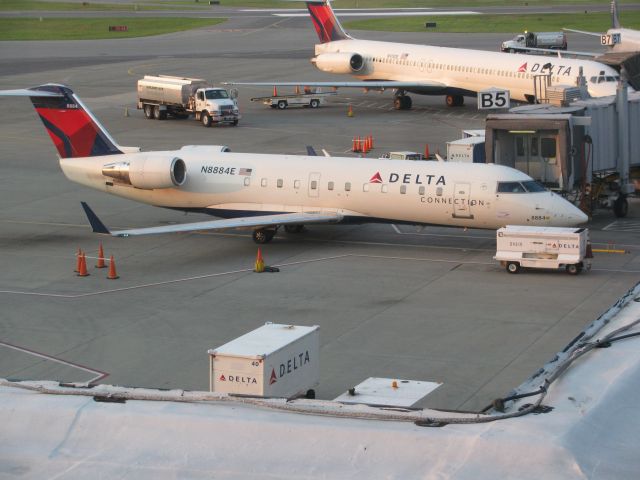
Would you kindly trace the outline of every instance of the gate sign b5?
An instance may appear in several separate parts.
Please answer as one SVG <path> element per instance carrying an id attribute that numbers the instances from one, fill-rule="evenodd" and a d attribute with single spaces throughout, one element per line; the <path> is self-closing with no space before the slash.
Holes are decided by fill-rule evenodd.
<path id="1" fill-rule="evenodd" d="M 479 91 L 477 95 L 478 110 L 487 109 L 506 109 L 510 108 L 510 91 L 496 88 L 491 88 L 485 90 Z"/>

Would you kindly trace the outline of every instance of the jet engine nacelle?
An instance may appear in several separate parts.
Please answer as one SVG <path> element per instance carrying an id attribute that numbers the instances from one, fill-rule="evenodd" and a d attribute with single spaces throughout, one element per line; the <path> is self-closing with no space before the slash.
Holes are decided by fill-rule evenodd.
<path id="1" fill-rule="evenodd" d="M 343 52 L 339 53 L 322 53 L 311 59 L 311 61 L 320 70 L 330 73 L 347 74 L 360 72 L 364 66 L 364 59 L 360 54 L 354 53 Z"/>
<path id="2" fill-rule="evenodd" d="M 130 185 L 136 188 L 149 190 L 178 187 L 184 184 L 186 180 L 186 165 L 183 159 L 175 157 L 141 157 L 143 156 L 124 161 L 104 165 L 102 171 L 102 175 L 112 178 L 118 182 Z"/>

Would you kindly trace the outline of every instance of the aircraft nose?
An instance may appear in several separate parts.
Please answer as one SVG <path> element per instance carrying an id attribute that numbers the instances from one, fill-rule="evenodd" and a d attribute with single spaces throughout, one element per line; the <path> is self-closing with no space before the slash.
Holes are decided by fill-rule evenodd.
<path id="1" fill-rule="evenodd" d="M 578 226 L 587 222 L 588 220 L 588 216 L 573 204 L 558 195 L 554 195 L 553 210 L 552 210 L 554 222 L 557 226 L 562 226 L 569 227 Z"/>

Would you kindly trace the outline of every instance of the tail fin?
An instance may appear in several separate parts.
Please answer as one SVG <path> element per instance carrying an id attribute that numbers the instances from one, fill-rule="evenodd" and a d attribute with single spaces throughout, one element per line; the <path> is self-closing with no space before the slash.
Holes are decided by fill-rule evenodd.
<path id="1" fill-rule="evenodd" d="M 333 41 L 349 39 L 352 39 L 344 30 L 335 15 L 330 5 L 329 0 L 308 0 L 306 4 L 316 31 L 321 43 L 325 43 Z"/>
<path id="2" fill-rule="evenodd" d="M 117 144 L 104 128 L 71 89 L 65 86 L 56 84 L 48 84 L 26 90 L 24 95 L 29 96 L 38 114 L 49 134 L 61 158 L 84 157 L 109 155 L 122 153 Z"/>
<path id="3" fill-rule="evenodd" d="M 618 15 L 617 4 L 616 0 L 612 0 L 611 5 L 611 10 L 612 28 L 620 28 L 620 24 Z"/>

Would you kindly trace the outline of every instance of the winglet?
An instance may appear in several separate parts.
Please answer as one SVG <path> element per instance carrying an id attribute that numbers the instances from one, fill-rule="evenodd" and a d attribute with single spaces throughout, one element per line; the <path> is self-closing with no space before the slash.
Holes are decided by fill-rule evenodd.
<path id="1" fill-rule="evenodd" d="M 107 228 L 88 205 L 87 203 L 81 201 L 81 204 L 92 228 L 94 233 L 105 234 L 111 235 L 111 232 Z"/>

